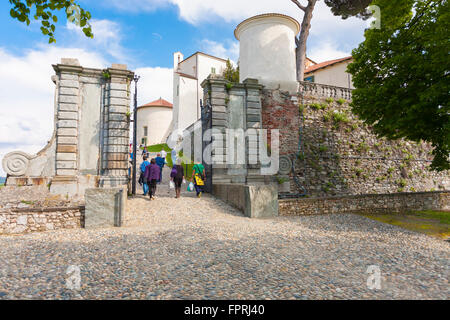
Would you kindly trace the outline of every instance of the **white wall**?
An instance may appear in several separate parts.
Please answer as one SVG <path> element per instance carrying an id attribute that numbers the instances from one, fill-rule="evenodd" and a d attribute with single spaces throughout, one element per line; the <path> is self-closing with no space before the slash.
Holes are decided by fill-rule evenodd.
<path id="1" fill-rule="evenodd" d="M 197 68 L 196 56 L 193 56 L 179 64 L 178 68 L 178 72 L 184 73 L 189 75 L 193 77 L 195 77 L 197 76 L 197 72 L 196 68 Z"/>
<path id="2" fill-rule="evenodd" d="M 183 130 L 196 121 L 199 117 L 197 106 L 197 95 L 198 93 L 197 80 L 183 77 L 180 77 L 179 85 L 180 87 L 179 94 L 180 92 L 179 101 L 178 126 L 178 130 L 179 129 Z"/>
<path id="3" fill-rule="evenodd" d="M 240 83 L 249 78 L 253 78 L 257 79 L 268 88 L 276 88 L 279 84 L 283 90 L 296 90 L 296 71 L 295 48 L 295 38 L 298 27 L 291 19 L 281 16 L 269 16 L 257 17 L 251 18 L 241 24 L 236 31 L 236 35 L 240 42 L 240 55 L 239 59 L 240 73 Z"/>
<path id="4" fill-rule="evenodd" d="M 218 60 L 204 55 L 198 54 L 198 86 L 197 90 L 198 90 L 197 106 L 200 113 L 200 99 L 204 100 L 203 99 L 203 89 L 200 84 L 211 74 L 211 69 L 215 67 L 216 74 L 222 74 L 226 67 L 226 61 Z"/>
<path id="5" fill-rule="evenodd" d="M 338 63 L 329 67 L 322 69 L 320 69 L 312 73 L 305 75 L 305 77 L 310 77 L 308 76 L 314 75 L 314 82 L 316 83 L 329 85 L 341 87 L 354 89 L 352 81 L 352 75 L 346 72 L 347 67 L 350 62 L 346 61 L 344 62 Z"/>
<path id="6" fill-rule="evenodd" d="M 226 62 L 199 53 L 186 60 L 177 67 L 174 68 L 173 109 L 173 130 L 178 129 L 184 130 L 200 118 L 200 99 L 203 99 L 203 89 L 200 84 L 211 74 L 211 68 L 216 68 L 216 74 L 221 74 L 226 66 Z M 175 72 L 178 68 L 178 72 L 187 74 L 198 79 L 193 79 L 181 76 Z M 175 53 L 174 58 L 175 62 L 179 53 Z"/>
<path id="7" fill-rule="evenodd" d="M 172 120 L 172 109 L 165 107 L 144 107 L 142 108 L 138 108 L 138 112 L 137 133 L 138 144 L 141 144 L 142 139 L 144 136 L 144 126 L 148 126 L 147 145 L 152 145 L 162 143 L 166 141 L 162 141 L 167 134 Z"/>

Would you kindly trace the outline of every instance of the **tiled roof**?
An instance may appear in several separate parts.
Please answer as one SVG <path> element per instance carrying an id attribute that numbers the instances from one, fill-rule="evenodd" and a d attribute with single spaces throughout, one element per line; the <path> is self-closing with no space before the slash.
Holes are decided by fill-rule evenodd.
<path id="1" fill-rule="evenodd" d="M 313 65 L 308 68 L 305 70 L 305 74 L 308 73 L 310 73 L 319 69 L 322 69 L 333 65 L 337 63 L 338 63 L 353 59 L 352 58 L 352 56 L 351 56 L 343 58 L 327 61 Z"/>
<path id="2" fill-rule="evenodd" d="M 173 104 L 161 98 L 159 99 L 149 103 L 142 106 L 140 106 L 140 108 L 147 107 L 162 107 L 173 108 Z"/>

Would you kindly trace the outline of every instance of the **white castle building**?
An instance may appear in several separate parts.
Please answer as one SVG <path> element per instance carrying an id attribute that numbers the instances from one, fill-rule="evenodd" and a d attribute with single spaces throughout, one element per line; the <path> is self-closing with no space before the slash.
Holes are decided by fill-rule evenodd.
<path id="1" fill-rule="evenodd" d="M 173 105 L 169 102 L 161 98 L 157 100 L 141 106 L 137 110 L 138 114 L 137 129 L 137 143 L 145 146 L 149 146 L 157 144 L 164 143 L 168 135 L 171 128 L 172 116 L 172 111 Z"/>
<path id="2" fill-rule="evenodd" d="M 200 84 L 211 74 L 222 74 L 226 66 L 226 60 L 200 52 L 198 52 L 185 59 L 181 51 L 174 54 L 173 113 L 173 130 L 184 130 L 201 118 L 200 101 L 203 96 L 203 90 Z"/>

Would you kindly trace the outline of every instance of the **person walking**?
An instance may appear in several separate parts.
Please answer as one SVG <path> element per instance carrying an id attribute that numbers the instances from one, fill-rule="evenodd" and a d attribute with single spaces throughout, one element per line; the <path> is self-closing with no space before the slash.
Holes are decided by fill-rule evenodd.
<path id="1" fill-rule="evenodd" d="M 142 153 L 142 157 L 147 157 L 148 159 L 148 153 L 146 145 L 143 149 Z"/>
<path id="2" fill-rule="evenodd" d="M 199 162 L 197 162 L 194 166 L 193 168 L 192 177 L 196 191 L 197 197 L 200 198 L 203 192 L 203 189 L 206 177 L 205 169 L 203 165 Z"/>
<path id="3" fill-rule="evenodd" d="M 181 164 L 181 160 L 178 160 L 176 164 L 173 168 L 171 174 L 172 181 L 174 182 L 175 186 L 175 191 L 176 195 L 175 198 L 180 198 L 181 192 L 181 186 L 183 182 L 184 176 L 184 170 Z"/>
<path id="4" fill-rule="evenodd" d="M 158 178 L 160 177 L 160 167 L 156 164 L 156 160 L 155 159 L 151 159 L 150 165 L 147 166 L 145 170 L 144 177 L 144 182 L 146 182 L 149 186 L 149 195 L 151 200 L 153 200 L 157 197 L 155 197 L 157 185 Z"/>
<path id="5" fill-rule="evenodd" d="M 166 161 L 167 153 L 163 148 L 160 153 L 162 158 L 163 158 L 164 162 Z"/>
<path id="6" fill-rule="evenodd" d="M 144 176 L 146 168 L 150 163 L 148 160 L 147 156 L 144 156 L 143 160 L 144 160 L 140 166 L 140 175 L 139 182 L 143 187 L 144 196 L 146 196 L 149 191 L 149 186 L 144 180 Z"/>
<path id="7" fill-rule="evenodd" d="M 171 151 L 171 155 L 172 161 L 174 164 L 177 163 L 177 151 L 175 148 Z"/>
<path id="8" fill-rule="evenodd" d="M 165 160 L 162 158 L 160 152 L 159 154 L 158 152 L 157 157 L 155 160 L 157 165 L 158 165 L 160 169 L 160 173 L 159 178 L 157 182 L 160 184 L 162 180 L 162 171 L 164 167 L 165 163 Z"/>

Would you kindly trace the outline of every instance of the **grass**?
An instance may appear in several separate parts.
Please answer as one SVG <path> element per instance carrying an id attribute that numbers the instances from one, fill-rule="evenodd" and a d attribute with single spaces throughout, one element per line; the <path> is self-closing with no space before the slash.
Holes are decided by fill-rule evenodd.
<path id="1" fill-rule="evenodd" d="M 169 148 L 167 144 L 155 144 L 157 145 L 147 146 L 147 151 L 151 153 L 154 153 L 159 152 L 164 149 L 167 153 L 166 160 L 168 164 L 168 166 L 172 168 L 173 166 L 173 162 L 171 157 L 171 153 L 172 149 Z M 141 148 L 142 150 L 145 148 Z"/>
<path id="2" fill-rule="evenodd" d="M 159 152 L 164 149 L 166 152 L 170 152 L 171 150 L 168 146 L 167 144 L 155 144 L 157 145 L 147 146 L 147 150 L 150 152 L 154 153 L 155 152 Z M 142 150 L 145 148 L 141 148 Z"/>
<path id="3" fill-rule="evenodd" d="M 397 214 L 392 213 L 388 214 L 360 214 L 368 218 L 385 223 L 401 227 L 405 229 L 421 233 L 427 234 L 427 235 L 442 239 L 448 239 L 450 236 L 450 212 L 437 211 L 427 210 L 429 211 L 412 212 Z"/>

